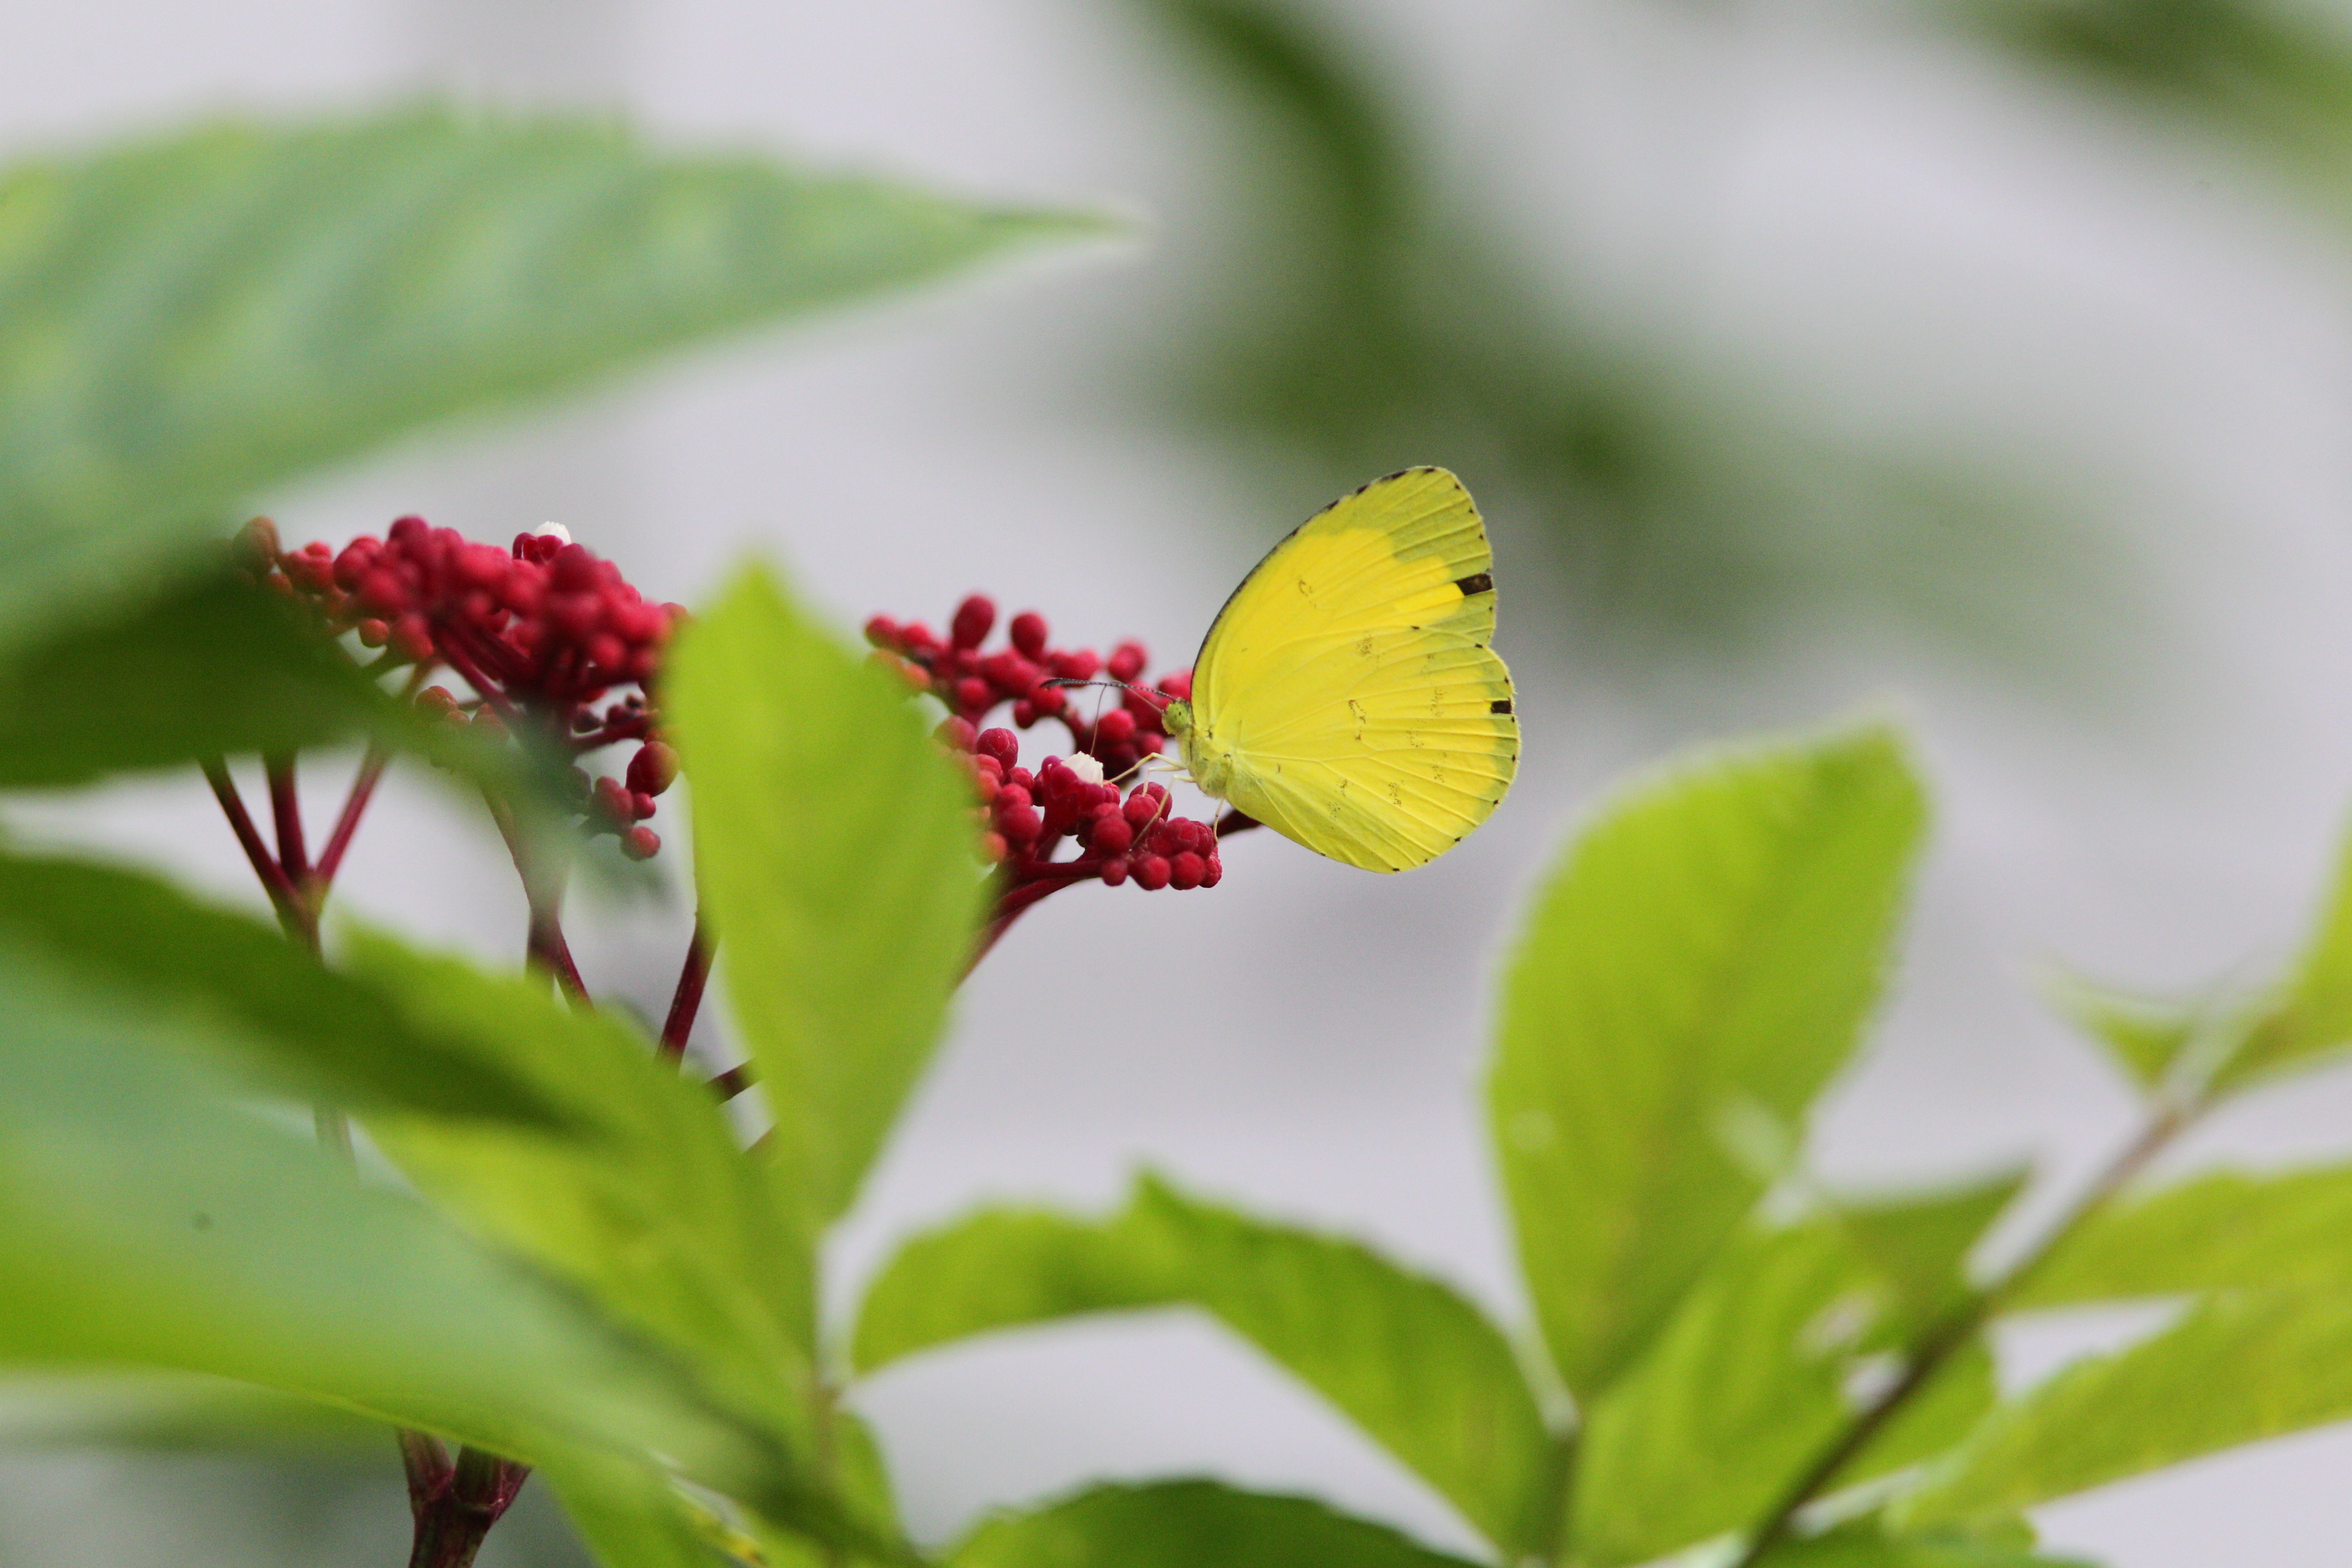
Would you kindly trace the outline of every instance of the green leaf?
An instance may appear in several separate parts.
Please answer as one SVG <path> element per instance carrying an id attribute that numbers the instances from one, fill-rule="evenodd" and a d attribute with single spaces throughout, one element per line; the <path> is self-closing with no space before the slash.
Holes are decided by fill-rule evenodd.
<path id="1" fill-rule="evenodd" d="M 2213 1089 L 2233 1089 L 2280 1072 L 2313 1066 L 2352 1044 L 2352 837 L 2339 851 L 2335 881 L 2316 931 L 2275 1003 L 2253 1016 L 2245 1026 L 2245 1037 L 2212 1076 Z"/>
<path id="2" fill-rule="evenodd" d="M 1044 1209 L 986 1207 L 905 1242 L 866 1286 L 851 1339 L 851 1364 L 862 1376 L 901 1358 L 978 1334 L 1109 1310 L 1162 1305 L 1166 1301 L 1144 1279 L 1116 1223 L 1101 1224 Z"/>
<path id="3" fill-rule="evenodd" d="M 2229 1171 L 2213 1173 L 2106 1207 L 2091 1216 L 2005 1300 L 2005 1307 L 2021 1310 L 2230 1289 L 2352 1287 L 2352 1166 L 2338 1165 L 2265 1177 Z"/>
<path id="4" fill-rule="evenodd" d="M 2025 1184 L 2024 1171 L 2000 1173 L 1939 1191 L 1904 1197 L 1841 1202 L 1835 1212 L 1858 1250 L 1895 1289 L 1903 1323 L 1914 1332 L 1955 1308 L 1967 1285 L 1964 1265 L 1970 1253 Z"/>
<path id="5" fill-rule="evenodd" d="M 2049 1558 L 2032 1552 L 2030 1531 L 2022 1543 L 1949 1532 L 1888 1535 L 1871 1524 L 1843 1527 L 1814 1537 L 1780 1542 L 1764 1557 L 1759 1568 L 2091 1568 L 2076 1561 Z"/>
<path id="6" fill-rule="evenodd" d="M 457 959 L 423 955 L 383 937 L 359 933 L 350 942 L 352 969 L 433 1030 L 471 1038 L 486 1057 L 604 1132 L 594 1142 L 549 1138 L 527 1129 L 415 1117 L 372 1118 L 368 1127 L 387 1153 L 429 1194 L 481 1233 L 580 1286 L 606 1313 L 649 1334 L 695 1363 L 706 1383 L 792 1436 L 802 1452 L 816 1452 L 809 1401 L 814 1321 L 811 1247 L 793 1195 L 780 1191 L 766 1161 L 743 1151 L 714 1094 L 655 1058 L 652 1044 L 611 1016 L 560 1006 L 541 982 L 488 974 Z"/>
<path id="7" fill-rule="evenodd" d="M 1743 1237 L 1725 1251 L 1638 1366 L 1592 1404 L 1579 1447 L 1573 1535 L 1579 1560 L 1602 1565 L 1638 1563 L 1754 1521 L 1825 1447 L 1850 1417 L 1841 1384 L 1849 1356 L 1874 1319 L 1869 1283 L 1845 1237 L 1832 1226 L 1815 1224 Z"/>
<path id="8" fill-rule="evenodd" d="M 1099 1226 L 1037 1211 L 987 1211 L 912 1242 L 887 1265 L 867 1294 L 855 1341 L 862 1371 L 911 1350 L 973 1333 L 1084 1312 L 1184 1303 L 1207 1311 L 1325 1398 L 1454 1504 L 1472 1525 L 1509 1552 L 1538 1550 L 1553 1445 L 1508 1341 L 1475 1307 L 1447 1285 L 1411 1272 L 1357 1242 L 1265 1222 L 1191 1198 L 1147 1175 L 1123 1215 Z"/>
<path id="9" fill-rule="evenodd" d="M 1546 1341 L 1569 1387 L 1589 1401 L 1634 1362 L 1797 1145 L 1806 1108 L 1850 1055 L 1880 986 L 1926 805 L 1893 735 L 1874 726 L 1822 742 L 1701 761 L 1622 800 L 1569 851 L 1540 899 L 1509 970 L 1489 1105 L 1523 1264 Z"/>
<path id="10" fill-rule="evenodd" d="M 1000 1515 L 986 1521 L 945 1558 L 950 1568 L 1466 1568 L 1461 1560 L 1423 1547 L 1391 1529 L 1346 1516 L 1308 1499 L 1249 1493 L 1202 1479 L 1097 1487 L 1028 1513 Z"/>
<path id="11" fill-rule="evenodd" d="M 527 1271 L 480 1251 L 410 1198 L 365 1187 L 330 1166 L 306 1137 L 226 1100 L 191 1065 L 196 1053 L 175 1039 L 197 1025 L 134 1007 L 114 988 L 91 986 L 18 949 L 0 951 L 0 1361 L 50 1367 L 165 1368 L 238 1379 L 528 1458 L 550 1446 L 667 1456 L 709 1484 L 786 1507 L 795 1472 L 776 1438 L 718 1401 L 678 1365 Z"/>
<path id="12" fill-rule="evenodd" d="M 0 1448 L 32 1449 L 91 1448 L 174 1450 L 282 1449 L 315 1455 L 324 1450 L 382 1457 L 392 1447 L 391 1428 L 339 1405 L 216 1377 L 175 1372 L 92 1372 L 0 1373 Z"/>
<path id="13" fill-rule="evenodd" d="M 419 108 L 364 119 L 288 124 L 229 121 L 73 158 L 19 164 L 0 181 L 0 642 L 10 641 L 91 595 L 134 586 L 261 491 L 457 414 L 562 394 L 685 344 L 853 301 L 940 275 L 1021 243 L 1100 230 L 1099 222 L 1066 215 L 981 209 L 877 179 L 806 174 L 758 157 L 662 157 L 609 121 L 577 118 L 524 121 Z"/>
<path id="14" fill-rule="evenodd" d="M 515 1121 L 581 1137 L 597 1131 L 555 1096 L 480 1049 L 469 1035 L 422 1019 L 394 996 L 354 975 L 336 973 L 259 921 L 197 903 L 157 879 L 79 861 L 0 857 L 0 932 L 67 965 L 95 987 L 238 1026 L 190 1035 L 236 1053 L 230 1060 L 270 1088 L 360 1109 L 405 1108 L 457 1118 Z"/>
<path id="15" fill-rule="evenodd" d="M 391 703 L 297 605 L 225 574 L 198 576 L 171 593 L 103 622 L 76 625 L 0 667 L 0 787 L 53 787 L 81 784 L 110 773 L 181 764 L 216 755 L 290 752 L 334 741 L 385 718 Z"/>
<path id="16" fill-rule="evenodd" d="M 720 936 L 729 997 L 776 1123 L 771 1139 L 820 1224 L 846 1209 L 940 1034 L 950 994 L 968 961 L 982 891 L 967 784 L 950 769 L 905 692 L 809 621 L 769 575 L 754 567 L 740 574 L 713 608 L 679 637 L 665 680 L 665 709 L 692 783 L 696 860 L 704 909 Z"/>
<path id="17" fill-rule="evenodd" d="M 2209 1037 L 2213 1024 L 2206 1009 L 2138 996 L 2107 988 L 2072 974 L 2058 973 L 2045 980 L 2042 988 L 2046 999 L 2073 1024 L 2106 1047 L 2118 1064 L 2144 1090 L 2157 1090 L 2189 1047 Z"/>
<path id="18" fill-rule="evenodd" d="M 566 1456 L 543 1468 L 570 1520 L 602 1568 L 722 1568 L 751 1560 L 725 1549 L 728 1533 L 719 1521 L 682 1495 L 656 1471 L 607 1458 Z"/>
<path id="19" fill-rule="evenodd" d="M 2215 1451 L 2352 1415 L 2352 1299 L 2338 1284 L 2317 1288 L 2226 1292 L 2210 1297 L 2171 1329 L 2119 1352 L 2079 1362 L 1988 1419 L 1927 1487 L 1897 1505 L 1906 1522 L 1930 1525 L 2015 1510 Z"/>

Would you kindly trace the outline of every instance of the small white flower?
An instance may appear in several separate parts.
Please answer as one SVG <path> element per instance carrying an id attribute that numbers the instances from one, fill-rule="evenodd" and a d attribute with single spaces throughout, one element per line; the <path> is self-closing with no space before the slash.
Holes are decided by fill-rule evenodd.
<path id="1" fill-rule="evenodd" d="M 1085 784 L 1098 785 L 1105 782 L 1105 774 L 1100 762 L 1089 753 L 1078 752 L 1066 759 L 1066 765 Z"/>
<path id="2" fill-rule="evenodd" d="M 552 537 L 567 546 L 574 542 L 566 526 L 553 521 L 548 521 L 543 523 L 533 531 L 536 535 Z"/>

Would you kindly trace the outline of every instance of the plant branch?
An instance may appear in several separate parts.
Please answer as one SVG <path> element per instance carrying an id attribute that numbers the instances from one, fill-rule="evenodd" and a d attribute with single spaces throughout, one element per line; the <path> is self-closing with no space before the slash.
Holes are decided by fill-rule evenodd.
<path id="1" fill-rule="evenodd" d="M 487 790 L 484 797 L 522 883 L 529 909 L 526 951 L 528 963 L 553 975 L 572 1000 L 584 1004 L 589 998 L 562 930 L 560 914 L 562 893 L 561 879 L 545 874 L 527 847 L 520 830 L 511 813 Z"/>
<path id="2" fill-rule="evenodd" d="M 699 911 L 660 1037 L 660 1053 L 674 1060 L 681 1060 L 705 992 L 712 961 L 714 943 Z"/>
<path id="3" fill-rule="evenodd" d="M 2047 1262 L 2083 1224 L 2102 1209 L 2204 1110 L 2202 1103 L 2188 1102 L 2159 1106 L 2134 1139 L 2113 1158 L 2074 1203 L 2010 1268 L 1925 1332 L 1910 1352 L 1902 1374 L 1849 1423 L 1758 1524 L 1733 1568 L 1755 1568 L 1787 1534 L 1800 1510 L 1829 1489 L 1847 1465 L 1987 1322 L 2003 1302 Z"/>
<path id="4" fill-rule="evenodd" d="M 295 759 L 290 753 L 265 757 L 264 761 L 278 848 L 277 858 L 289 881 L 297 889 L 304 887 L 310 869 L 295 772 Z"/>
<path id="5" fill-rule="evenodd" d="M 488 1532 L 510 1504 L 530 1475 L 529 1468 L 470 1447 L 461 1448 L 453 1466 L 443 1457 L 438 1472 L 426 1471 L 436 1484 L 420 1502 L 412 1484 L 412 1509 L 417 1521 L 408 1568 L 470 1568 Z M 426 1437 L 421 1440 L 439 1450 L 438 1441 Z M 408 1457 L 407 1435 L 404 1435 L 404 1458 Z"/>
<path id="6" fill-rule="evenodd" d="M 295 891 L 285 872 L 260 837 L 222 759 L 209 758 L 201 763 L 203 772 L 238 842 L 282 921 L 288 919 L 297 901 Z"/>
<path id="7" fill-rule="evenodd" d="M 312 869 L 310 878 L 311 898 L 321 903 L 390 760 L 390 752 L 380 742 L 370 743 L 330 837 Z"/>

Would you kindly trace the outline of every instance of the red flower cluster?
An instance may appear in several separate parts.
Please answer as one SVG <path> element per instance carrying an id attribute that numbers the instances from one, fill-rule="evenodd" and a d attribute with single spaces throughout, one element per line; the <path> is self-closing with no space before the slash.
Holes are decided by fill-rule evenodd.
<path id="1" fill-rule="evenodd" d="M 1191 697 L 1190 671 L 1171 673 L 1157 682 L 1156 694 L 1137 689 L 1148 659 L 1142 644 L 1129 640 L 1118 645 L 1106 660 L 1090 648 L 1064 649 L 1050 647 L 1048 623 L 1034 611 L 1016 615 L 1008 625 L 1007 646 L 991 653 L 982 648 L 996 621 L 996 607 L 987 597 L 974 595 L 958 605 L 945 643 L 920 622 L 898 623 L 881 616 L 867 621 L 865 630 L 868 642 L 904 672 L 912 685 L 937 697 L 953 715 L 974 726 L 997 706 L 1010 701 L 1012 723 L 1024 731 L 1050 717 L 1067 729 L 1073 748 L 1099 761 L 1107 778 L 1128 774 L 1145 755 L 1160 753 L 1167 742 L 1161 715 L 1167 699 Z M 1097 714 L 1069 687 L 1102 678 L 1123 689 L 1118 704 Z"/>
<path id="2" fill-rule="evenodd" d="M 1087 880 L 1153 889 L 1213 887 L 1222 878 L 1217 830 L 1207 822 L 1176 816 L 1166 787 L 1133 780 L 1142 758 L 1161 752 L 1168 742 L 1161 717 L 1167 700 L 1191 696 L 1190 672 L 1169 673 L 1150 689 L 1139 687 L 1148 659 L 1139 642 L 1121 642 L 1106 659 L 1089 648 L 1054 648 L 1045 617 L 1033 611 L 1017 615 L 1008 623 L 1006 645 L 992 651 L 984 646 L 996 623 L 996 607 L 988 598 L 973 595 L 957 607 L 944 642 L 925 625 L 877 616 L 864 629 L 877 659 L 949 708 L 938 737 L 970 767 L 984 827 L 983 848 L 1003 868 L 989 941 L 1034 902 L 1060 889 Z M 1019 740 L 1012 729 L 979 727 L 988 713 L 1009 703 L 1013 725 L 1026 730 L 1049 718 L 1069 732 L 1070 754 L 1048 756 L 1033 771 L 1019 764 Z M 1119 690 L 1116 704 L 1101 705 L 1077 686 L 1098 680 Z M 1056 859 L 1066 839 L 1076 852 Z"/>
<path id="3" fill-rule="evenodd" d="M 590 834 L 613 833 L 633 858 L 656 853 L 660 837 L 642 824 L 677 773 L 676 753 L 657 738 L 657 717 L 645 696 L 682 607 L 648 602 L 608 563 L 555 531 L 520 534 L 508 551 L 479 543 L 412 516 L 396 520 L 384 539 L 361 535 L 338 552 L 322 542 L 285 552 L 267 519 L 248 524 L 238 543 L 241 563 L 268 586 L 311 603 L 332 632 L 352 632 L 363 647 L 386 649 L 373 669 L 413 667 L 412 688 L 436 665 L 445 665 L 474 689 L 467 701 L 436 686 L 417 692 L 417 706 L 454 722 L 530 733 L 575 755 L 629 740 L 643 742 L 620 781 L 574 769 L 578 809 Z M 639 687 L 599 711 L 597 704 L 623 684 Z"/>

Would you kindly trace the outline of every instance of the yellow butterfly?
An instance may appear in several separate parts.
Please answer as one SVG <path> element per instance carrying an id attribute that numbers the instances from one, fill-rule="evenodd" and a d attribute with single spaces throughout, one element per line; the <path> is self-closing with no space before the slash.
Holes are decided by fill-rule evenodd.
<path id="1" fill-rule="evenodd" d="M 1358 868 L 1388 873 L 1423 865 L 1444 853 L 1494 812 L 1514 776 L 1519 741 L 1508 670 L 1488 645 L 1496 622 L 1491 550 L 1472 498 L 1452 473 L 1420 467 L 1378 479 L 1328 507 L 1276 545 L 1233 593 L 1208 631 L 1193 668 L 1192 700 L 1170 703 L 1163 722 L 1198 787 L 1309 848 Z"/>

